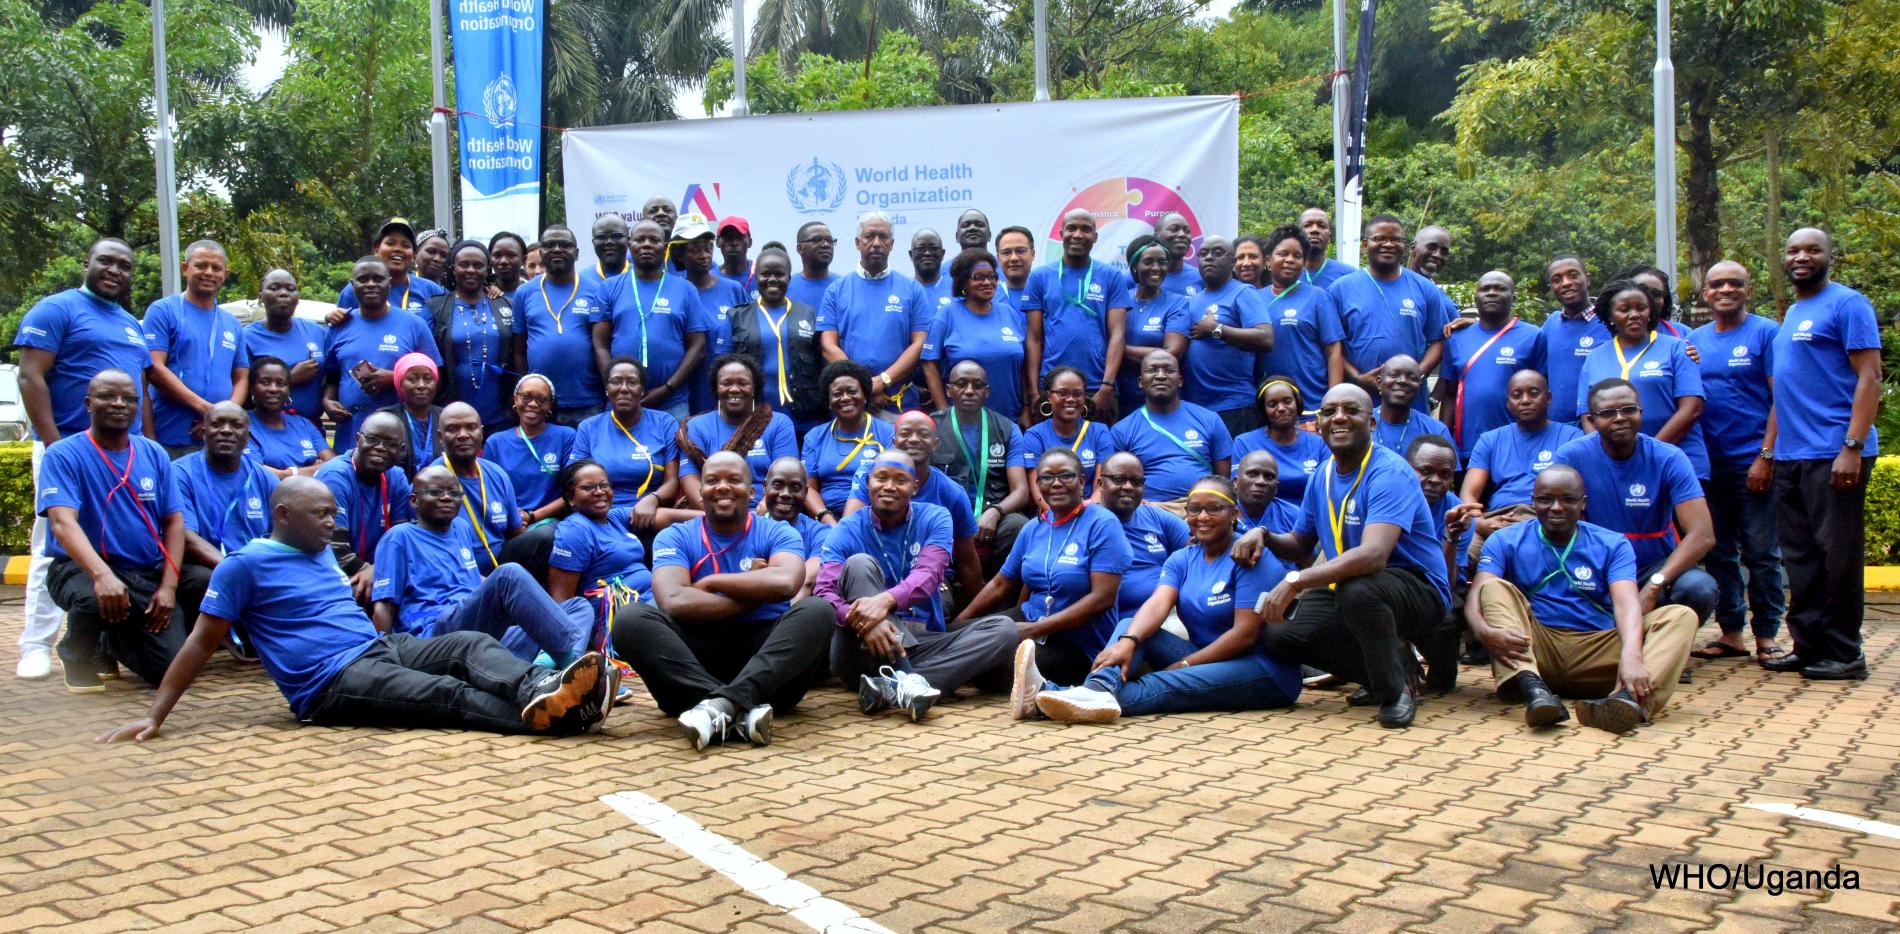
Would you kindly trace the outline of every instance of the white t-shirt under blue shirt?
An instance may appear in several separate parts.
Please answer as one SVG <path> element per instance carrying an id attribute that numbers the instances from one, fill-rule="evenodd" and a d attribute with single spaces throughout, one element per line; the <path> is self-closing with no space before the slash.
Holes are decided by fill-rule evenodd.
<path id="1" fill-rule="evenodd" d="M 270 539 L 258 539 L 223 560 L 213 572 L 201 608 L 202 613 L 243 624 L 246 637 L 255 648 L 262 664 L 285 697 L 294 715 L 306 721 L 318 696 L 331 680 L 378 641 L 379 634 L 354 598 L 349 583 L 328 547 L 305 553 Z"/>
<path id="2" fill-rule="evenodd" d="M 1419 569 L 1433 586 L 1445 607 L 1451 604 L 1451 591 L 1440 537 L 1434 532 L 1437 524 L 1413 470 L 1401 455 L 1376 444 L 1370 446 L 1364 468 L 1353 464 L 1350 473 L 1340 474 L 1336 468 L 1336 457 L 1330 457 L 1308 483 L 1296 532 L 1317 537 L 1321 560 L 1334 560 L 1344 551 L 1358 547 L 1369 524 L 1390 524 L 1402 530 L 1386 566 Z M 1334 540 L 1334 516 L 1338 519 L 1339 541 Z"/>
<path id="3" fill-rule="evenodd" d="M 1847 435 L 1857 377 L 1849 361 L 1850 352 L 1881 348 L 1879 328 L 1871 303 L 1859 292 L 1831 281 L 1814 297 L 1797 301 L 1788 308 L 1773 346 L 1773 376 L 1780 391 L 1775 397 L 1778 433 L 1775 452 L 1778 459 L 1793 460 L 1832 459 L 1838 456 Z M 1871 428 L 1862 448 L 1864 458 L 1878 453 L 1878 431 Z"/>

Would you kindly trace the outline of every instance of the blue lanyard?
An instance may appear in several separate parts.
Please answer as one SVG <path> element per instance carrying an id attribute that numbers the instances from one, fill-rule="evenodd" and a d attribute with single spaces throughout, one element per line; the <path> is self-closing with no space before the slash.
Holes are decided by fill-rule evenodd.
<path id="1" fill-rule="evenodd" d="M 1144 405 L 1139 411 L 1143 418 L 1152 429 L 1164 436 L 1182 450 L 1194 458 L 1201 465 L 1203 469 L 1211 471 L 1212 467 L 1211 462 L 1207 457 L 1194 450 L 1183 440 L 1156 422 L 1150 413 L 1148 407 Z"/>
<path id="2" fill-rule="evenodd" d="M 891 531 L 898 531 L 899 547 L 897 557 L 893 558 L 885 546 L 887 532 L 878 526 L 874 516 L 870 523 L 873 541 L 879 553 L 878 559 L 886 579 L 886 588 L 896 586 L 907 574 L 907 565 L 904 560 L 910 550 L 913 513 L 907 513 L 901 529 Z"/>
<path id="3" fill-rule="evenodd" d="M 640 361 L 643 372 L 648 364 L 648 323 L 653 310 L 661 296 L 669 274 L 668 263 L 662 263 L 662 275 L 654 293 L 652 301 L 642 305 L 639 285 L 641 280 L 637 274 L 629 274 L 630 286 L 633 291 L 635 310 L 639 315 L 641 327 Z"/>
<path id="4" fill-rule="evenodd" d="M 1071 514 L 1070 518 L 1059 523 L 1065 529 L 1062 542 L 1044 550 L 1042 570 L 1045 590 L 1044 594 L 1045 614 L 1053 609 L 1055 582 L 1053 571 L 1054 563 L 1061 557 L 1071 540 L 1082 514 L 1086 509 L 1086 504 L 1080 504 Z M 1052 513 L 1045 513 L 1041 518 L 1053 528 L 1058 524 L 1052 517 Z M 1054 536 L 1053 530 L 1050 534 L 1052 541 Z"/>
<path id="5" fill-rule="evenodd" d="M 489 334 L 499 332 L 494 326 L 489 307 L 488 299 L 483 297 L 474 305 L 468 305 L 457 300 L 456 307 L 458 314 L 466 310 L 473 319 L 468 325 L 468 336 L 465 340 L 464 353 L 461 362 L 462 367 L 469 367 L 469 358 L 474 355 L 476 335 L 480 334 L 482 338 L 480 363 L 474 366 L 470 381 L 473 388 L 478 390 L 482 388 L 489 367 L 490 345 L 486 339 Z"/>
<path id="6" fill-rule="evenodd" d="M 405 407 L 402 413 L 408 425 L 412 441 L 413 452 L 416 463 L 421 464 L 427 463 L 433 450 L 433 411 L 426 420 L 427 432 L 421 432 Z M 419 433 L 421 438 L 417 441 Z"/>
<path id="7" fill-rule="evenodd" d="M 224 542 L 224 533 L 228 523 L 234 512 L 243 504 L 247 503 L 254 491 L 254 478 L 240 466 L 240 472 L 244 472 L 244 478 L 241 493 L 229 503 L 219 521 L 216 532 L 216 543 L 221 556 L 228 554 Z M 209 470 L 208 463 L 205 468 Z"/>
<path id="8" fill-rule="evenodd" d="M 1408 410 L 1408 416 L 1406 424 L 1400 427 L 1400 435 L 1396 444 L 1386 445 L 1402 455 L 1406 449 L 1406 443 L 1416 426 L 1415 412 Z M 1380 418 L 1379 423 L 1380 431 L 1382 435 L 1391 427 L 1389 423 Z"/>

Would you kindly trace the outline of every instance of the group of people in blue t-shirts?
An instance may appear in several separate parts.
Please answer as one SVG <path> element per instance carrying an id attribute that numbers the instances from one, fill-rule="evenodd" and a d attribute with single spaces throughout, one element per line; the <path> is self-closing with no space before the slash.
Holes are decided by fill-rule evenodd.
<path id="1" fill-rule="evenodd" d="M 159 688 L 149 716 L 108 737 L 150 737 L 217 647 L 262 664 L 301 721 L 570 733 L 598 730 L 636 676 L 697 749 L 728 740 L 770 743 L 774 722 L 830 675 L 856 691 L 865 714 L 895 709 L 916 721 L 960 688 L 1009 693 L 1012 716 L 1095 723 L 1147 712 L 1284 708 L 1321 681 L 1348 682 L 1385 727 L 1410 726 L 1423 695 L 1453 690 L 1461 663 L 1490 663 L 1499 695 L 1539 728 L 1570 718 L 1620 734 L 1658 714 L 1693 658 L 1741 658 L 1817 680 L 1866 677 L 1859 641 L 1861 517 L 1879 388 L 1879 334 L 1867 299 L 1830 279 L 1833 243 L 1812 227 L 1789 237 L 1783 269 L 1797 297 L 1778 322 L 1752 312 L 1749 271 L 1726 260 L 1705 271 L 1700 296 L 1711 322 L 1684 329 L 1662 271 L 1632 266 L 1596 290 L 1577 256 L 1557 256 L 1544 271 L 1555 308 L 1539 324 L 1517 313 L 1517 282 L 1500 270 L 1480 276 L 1470 317 L 1433 281 L 1449 247 L 1422 250 L 1388 214 L 1367 222 L 1363 270 L 1325 258 L 1331 221 L 1316 210 L 1263 236 L 1196 236 L 1186 217 L 1167 213 L 1111 263 L 1096 258 L 1096 218 L 1082 210 L 1061 217 L 1056 261 L 1035 266 L 1036 235 L 966 211 L 949 250 L 934 230 L 911 236 L 912 276 L 890 269 L 895 230 L 881 213 L 858 219 L 856 269 L 831 273 L 836 238 L 818 221 L 756 251 L 744 217 L 708 221 L 655 198 L 637 219 L 607 214 L 591 225 L 592 268 L 568 227 L 455 243 L 392 218 L 323 322 L 299 317 L 296 278 L 276 269 L 259 283 L 264 319 L 245 327 L 217 303 L 229 259 L 215 241 L 186 248 L 182 293 L 127 314 L 132 254 L 121 240 L 94 244 L 83 284 L 34 305 L 15 339 L 36 446 L 38 516 L 19 675 L 48 676 L 54 640 L 69 691 L 98 692 L 122 663 Z M 1721 634 L 1698 648 L 1694 632 L 1713 615 Z M 1784 612 L 1794 645 L 1776 644 Z"/>

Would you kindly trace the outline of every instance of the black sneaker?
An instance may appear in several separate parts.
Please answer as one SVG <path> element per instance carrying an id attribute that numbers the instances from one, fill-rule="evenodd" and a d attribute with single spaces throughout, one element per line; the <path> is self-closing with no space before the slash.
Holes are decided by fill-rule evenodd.
<path id="1" fill-rule="evenodd" d="M 99 667 L 96 663 L 62 664 L 65 687 L 69 693 L 82 694 L 103 692 L 105 688 L 100 675 L 95 669 Z"/>
<path id="2" fill-rule="evenodd" d="M 594 722 L 603 715 L 604 706 L 597 698 L 603 683 L 608 680 L 603 667 L 603 657 L 597 652 L 588 652 L 559 673 L 551 673 L 536 687 L 534 695 L 524 707 L 521 714 L 524 725 L 535 732 L 547 732 L 567 721 L 570 712 L 592 701 Z"/>

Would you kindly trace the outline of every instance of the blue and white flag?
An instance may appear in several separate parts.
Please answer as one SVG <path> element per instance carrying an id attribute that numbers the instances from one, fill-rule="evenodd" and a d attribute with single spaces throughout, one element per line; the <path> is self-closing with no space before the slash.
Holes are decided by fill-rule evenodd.
<path id="1" fill-rule="evenodd" d="M 544 0 L 454 0 L 450 5 L 459 132 L 463 235 L 484 240 L 501 230 L 512 230 L 532 242 L 538 233 L 542 175 L 543 52 Z"/>

